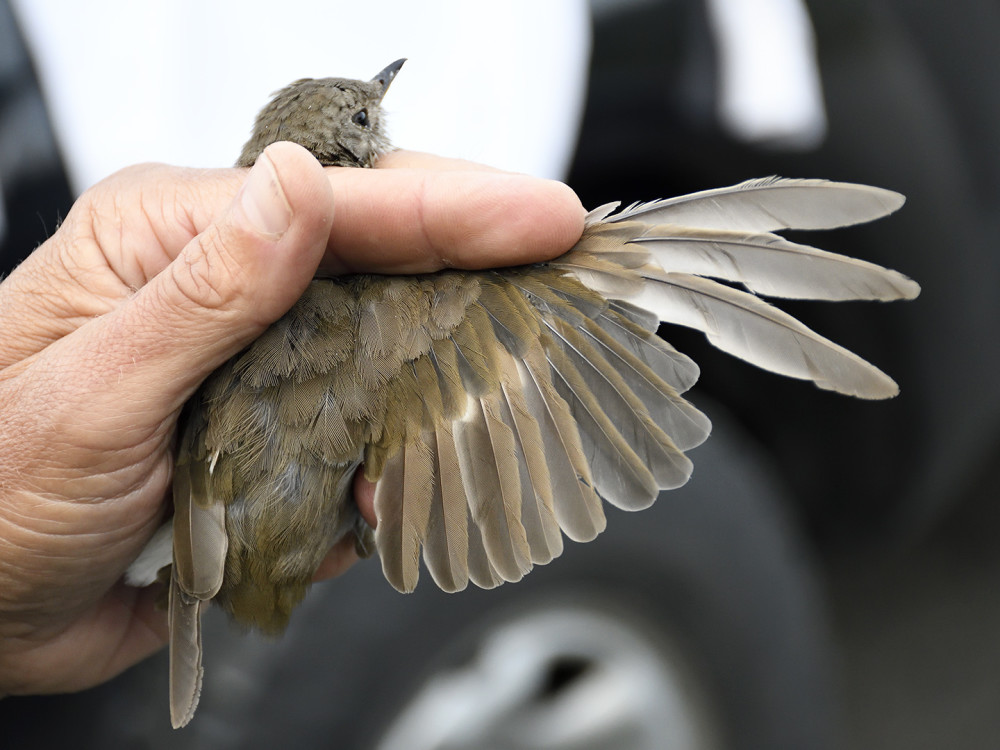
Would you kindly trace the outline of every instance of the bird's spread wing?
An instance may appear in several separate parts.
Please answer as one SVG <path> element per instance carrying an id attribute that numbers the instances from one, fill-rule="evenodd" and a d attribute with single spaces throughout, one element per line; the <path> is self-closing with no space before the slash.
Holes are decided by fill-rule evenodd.
<path id="1" fill-rule="evenodd" d="M 655 335 L 660 320 L 702 330 L 714 345 L 763 368 L 860 398 L 888 398 L 898 390 L 886 374 L 756 296 L 834 300 L 914 298 L 919 286 L 898 272 L 789 241 L 771 232 L 787 228 L 822 229 L 870 221 L 896 210 L 904 200 L 897 193 L 865 186 L 819 181 L 770 178 L 663 201 L 634 205 L 614 215 L 614 203 L 591 212 L 583 238 L 570 252 L 547 264 L 477 274 L 479 288 L 459 301 L 437 300 L 455 307 L 454 319 L 429 335 L 405 369 L 400 408 L 410 401 L 423 416 L 402 424 L 399 445 L 370 448 L 366 458 L 370 478 L 376 478 L 376 541 L 387 580 L 400 591 L 411 591 L 418 582 L 420 551 L 435 582 L 446 591 L 461 590 L 470 581 L 485 588 L 516 580 L 562 552 L 562 532 L 577 542 L 592 539 L 605 527 L 602 499 L 629 511 L 649 507 L 660 490 L 684 485 L 692 470 L 684 451 L 701 443 L 711 431 L 708 419 L 681 396 L 698 379 L 698 367 Z"/>

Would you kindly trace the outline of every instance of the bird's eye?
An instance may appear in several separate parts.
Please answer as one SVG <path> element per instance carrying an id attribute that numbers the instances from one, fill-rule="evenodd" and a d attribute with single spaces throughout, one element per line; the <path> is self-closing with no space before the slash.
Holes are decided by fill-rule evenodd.
<path id="1" fill-rule="evenodd" d="M 352 120 L 354 123 L 362 127 L 368 127 L 369 123 L 368 114 L 366 109 L 363 108 L 353 115 Z"/>

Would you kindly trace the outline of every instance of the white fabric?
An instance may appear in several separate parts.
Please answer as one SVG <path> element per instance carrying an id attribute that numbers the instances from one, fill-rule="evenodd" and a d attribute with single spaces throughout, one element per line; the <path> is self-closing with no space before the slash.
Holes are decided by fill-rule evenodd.
<path id="1" fill-rule="evenodd" d="M 736 138 L 753 143 L 762 142 L 788 148 L 812 148 L 822 140 L 826 132 L 826 118 L 811 21 L 802 0 L 707 0 L 710 21 L 717 40 L 720 82 L 717 110 L 723 126 Z"/>
<path id="2" fill-rule="evenodd" d="M 501 168 L 558 178 L 567 170 L 584 99 L 590 38 L 587 6 L 585 0 L 507 0 L 502 3 L 476 3 L 459 0 L 352 2 L 341 0 L 224 1 L 198 0 L 91 0 L 73 4 L 58 0 L 11 0 L 35 58 L 74 189 L 79 191 L 125 165 L 146 161 L 210 167 L 231 165 L 248 135 L 255 114 L 271 92 L 297 78 L 335 76 L 369 78 L 398 57 L 409 58 L 385 101 L 392 140 L 398 146 L 484 162 Z"/>

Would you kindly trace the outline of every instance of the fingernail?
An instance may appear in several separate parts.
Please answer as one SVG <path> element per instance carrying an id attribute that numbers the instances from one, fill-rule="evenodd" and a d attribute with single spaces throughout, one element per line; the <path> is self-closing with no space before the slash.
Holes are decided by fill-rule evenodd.
<path id="1" fill-rule="evenodd" d="M 252 227 L 262 234 L 279 237 L 289 228 L 292 217 L 292 211 L 282 189 L 271 161 L 265 153 L 258 158 L 240 192 L 240 203 L 247 220 Z"/>

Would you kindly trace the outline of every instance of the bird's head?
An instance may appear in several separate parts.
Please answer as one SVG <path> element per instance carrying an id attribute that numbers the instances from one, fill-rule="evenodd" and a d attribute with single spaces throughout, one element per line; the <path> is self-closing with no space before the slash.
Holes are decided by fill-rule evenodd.
<path id="1" fill-rule="evenodd" d="M 305 147 L 325 166 L 370 167 L 376 159 L 391 147 L 384 130 L 381 102 L 391 82 L 406 60 L 400 59 L 389 65 L 369 81 L 336 78 L 300 79 L 278 91 L 257 116 L 251 136 L 243 148 L 236 166 L 251 166 L 267 145 L 279 141 L 290 141 Z"/>

